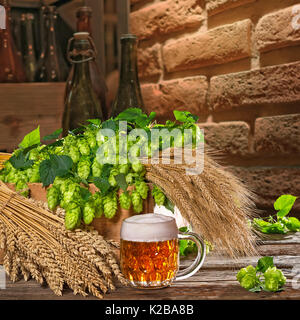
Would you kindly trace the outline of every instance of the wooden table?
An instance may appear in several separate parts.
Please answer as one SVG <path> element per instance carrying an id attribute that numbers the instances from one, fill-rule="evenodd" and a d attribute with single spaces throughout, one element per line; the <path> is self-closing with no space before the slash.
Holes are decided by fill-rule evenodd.
<path id="1" fill-rule="evenodd" d="M 270 240 L 262 242 L 259 246 L 259 254 L 262 256 L 274 256 L 274 262 L 276 266 L 282 270 L 287 279 L 284 291 L 277 293 L 262 292 L 258 293 L 252 293 L 243 289 L 236 280 L 236 276 L 237 270 L 250 264 L 256 265 L 258 257 L 243 258 L 236 261 L 220 256 L 209 254 L 201 270 L 195 275 L 187 280 L 175 282 L 171 287 L 163 289 L 146 291 L 130 288 L 120 287 L 114 292 L 105 296 L 105 299 L 112 300 L 161 300 L 185 300 L 194 299 L 198 300 L 223 299 L 237 300 L 246 299 L 279 299 L 300 300 L 300 233 L 291 235 L 285 236 L 275 236 Z M 95 299 L 92 297 L 84 298 L 80 296 L 74 296 L 70 290 L 66 289 L 62 297 L 55 296 L 49 288 L 41 286 L 33 280 L 26 282 L 24 280 L 14 283 L 7 279 L 6 285 L 6 289 L 0 291 L 0 300 L 17 300 L 21 299 L 30 300 L 36 299 L 43 300 L 80 300 Z M 297 281 L 292 269 L 298 273 Z M 185 265 L 189 261 L 184 261 Z"/>

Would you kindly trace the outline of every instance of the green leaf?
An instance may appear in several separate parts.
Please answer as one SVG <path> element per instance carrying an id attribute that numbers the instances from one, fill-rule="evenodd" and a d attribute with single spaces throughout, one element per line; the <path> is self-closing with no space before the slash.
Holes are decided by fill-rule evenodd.
<path id="1" fill-rule="evenodd" d="M 84 201 L 88 201 L 92 194 L 91 193 L 88 189 L 81 187 L 80 188 L 80 193 L 83 200 Z"/>
<path id="2" fill-rule="evenodd" d="M 173 213 L 174 213 L 174 205 L 170 199 L 168 198 L 166 198 L 166 200 L 164 204 L 165 208 L 169 210 Z"/>
<path id="3" fill-rule="evenodd" d="M 111 169 L 112 171 L 113 165 L 111 164 L 106 164 L 108 163 L 104 164 L 101 172 L 101 178 L 108 179 L 108 178 L 110 175 Z"/>
<path id="4" fill-rule="evenodd" d="M 281 222 L 277 222 L 272 224 L 271 225 L 266 227 L 262 227 L 261 230 L 263 233 L 272 234 L 286 234 L 287 232 L 285 225 L 284 226 Z"/>
<path id="5" fill-rule="evenodd" d="M 13 166 L 14 168 L 19 169 L 27 169 L 31 167 L 35 161 L 26 159 L 26 157 L 23 152 L 20 152 L 20 153 L 11 157 L 10 157 L 9 161 Z"/>
<path id="6" fill-rule="evenodd" d="M 68 156 L 64 155 L 59 156 L 57 155 L 50 155 L 50 158 L 45 160 L 41 162 L 39 170 L 41 179 L 43 186 L 47 186 L 51 184 L 54 180 L 56 176 L 63 176 L 67 174 L 72 167 L 73 163 L 72 159 Z"/>
<path id="7" fill-rule="evenodd" d="M 156 116 L 156 112 L 151 112 L 149 116 L 149 120 L 152 121 L 153 121 Z"/>
<path id="8" fill-rule="evenodd" d="M 107 178 L 95 177 L 94 177 L 93 181 L 96 187 L 100 190 L 103 195 L 107 194 L 108 190 L 110 189 L 110 185 Z"/>
<path id="9" fill-rule="evenodd" d="M 262 290 L 262 286 L 260 284 L 258 285 L 253 288 L 249 289 L 250 292 L 260 292 Z"/>
<path id="10" fill-rule="evenodd" d="M 137 127 L 143 128 L 145 127 L 152 121 L 156 114 L 153 112 L 152 111 L 149 117 L 144 113 L 142 111 L 140 108 L 128 108 L 119 114 L 115 119 L 116 120 L 121 120 L 136 124 Z"/>
<path id="11" fill-rule="evenodd" d="M 188 232 L 189 230 L 187 226 L 185 226 L 178 229 L 180 230 L 178 231 L 183 232 Z"/>
<path id="12" fill-rule="evenodd" d="M 173 111 L 176 120 L 180 122 L 187 123 L 185 122 L 193 123 L 197 122 L 199 117 L 195 115 L 194 115 L 187 111 L 180 111 L 177 110 Z"/>
<path id="13" fill-rule="evenodd" d="M 41 139 L 45 141 L 58 139 L 58 138 L 62 132 L 64 130 L 61 128 L 54 131 L 54 132 L 50 134 L 43 137 L 43 138 Z"/>
<path id="14" fill-rule="evenodd" d="M 286 227 L 291 231 L 295 232 L 300 231 L 300 222 L 297 218 L 293 217 L 289 217 L 285 223 Z"/>
<path id="15" fill-rule="evenodd" d="M 99 127 L 101 123 L 101 120 L 99 119 L 87 119 L 89 120 L 85 120 L 90 123 L 91 123 L 96 126 Z"/>
<path id="16" fill-rule="evenodd" d="M 114 177 L 119 187 L 120 188 L 124 191 L 126 191 L 128 187 L 128 185 L 126 181 L 126 175 L 123 173 L 121 173 L 115 176 Z"/>
<path id="17" fill-rule="evenodd" d="M 115 121 L 111 119 L 108 120 L 102 123 L 102 129 L 110 129 L 114 131 L 118 130 L 117 129 L 117 126 Z"/>
<path id="18" fill-rule="evenodd" d="M 183 240 L 179 240 L 179 247 L 180 255 L 185 256 L 185 251 L 188 247 L 188 240 L 181 239 Z"/>
<path id="19" fill-rule="evenodd" d="M 272 267 L 274 266 L 273 257 L 267 256 L 264 257 L 259 259 L 257 265 L 256 270 L 263 273 L 270 267 Z"/>
<path id="20" fill-rule="evenodd" d="M 24 137 L 22 141 L 19 145 L 20 148 L 24 149 L 30 147 L 34 145 L 39 145 L 40 143 L 40 132 L 39 125 L 38 127 L 29 133 Z"/>
<path id="21" fill-rule="evenodd" d="M 277 214 L 278 217 L 283 217 L 287 215 L 290 211 L 292 208 L 297 197 L 290 195 L 282 195 L 275 201 L 274 206 L 275 210 L 278 211 Z"/>

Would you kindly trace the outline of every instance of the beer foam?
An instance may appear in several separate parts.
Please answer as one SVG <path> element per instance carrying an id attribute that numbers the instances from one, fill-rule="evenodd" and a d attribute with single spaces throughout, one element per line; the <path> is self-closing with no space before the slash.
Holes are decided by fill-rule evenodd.
<path id="1" fill-rule="evenodd" d="M 178 229 L 176 224 L 176 220 L 172 217 L 158 214 L 142 214 L 140 215 L 136 215 L 126 219 L 123 221 L 121 229 L 121 239 L 129 241 L 142 242 L 152 242 L 169 240 L 173 239 L 178 238 Z"/>

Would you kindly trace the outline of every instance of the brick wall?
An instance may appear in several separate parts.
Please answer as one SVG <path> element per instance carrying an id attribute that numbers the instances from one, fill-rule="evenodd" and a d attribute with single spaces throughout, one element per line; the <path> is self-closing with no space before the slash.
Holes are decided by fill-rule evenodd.
<path id="1" fill-rule="evenodd" d="M 137 34 L 140 39 L 139 58 L 139 71 L 145 103 L 148 110 L 156 111 L 161 121 L 171 118 L 173 109 L 188 110 L 200 116 L 201 125 L 205 130 L 206 140 L 210 145 L 224 153 L 223 163 L 231 166 L 231 170 L 241 177 L 259 195 L 258 206 L 270 210 L 274 201 L 280 194 L 289 193 L 300 196 L 300 2 L 287 0 L 135 0 L 131 0 L 131 32 Z M 296 210 L 300 213 L 300 201 L 297 201 Z"/>

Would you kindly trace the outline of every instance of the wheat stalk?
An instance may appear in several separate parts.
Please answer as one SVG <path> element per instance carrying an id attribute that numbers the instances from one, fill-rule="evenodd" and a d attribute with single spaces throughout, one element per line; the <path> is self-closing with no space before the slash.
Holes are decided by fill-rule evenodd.
<path id="1" fill-rule="evenodd" d="M 50 211 L 44 203 L 25 198 L 14 192 L 1 182 L 0 187 L 0 243 L 5 250 L 4 266 L 12 281 L 16 281 L 22 276 L 26 281 L 31 277 L 41 284 L 45 281 L 56 295 L 62 295 L 65 282 L 73 290 L 74 294 L 80 294 L 85 296 L 89 293 L 101 299 L 105 293 L 115 290 L 115 280 L 119 280 L 122 284 L 126 285 L 115 256 L 113 250 L 117 244 L 113 241 L 108 242 L 94 230 L 90 228 L 77 229 L 73 232 L 65 230 L 64 221 L 64 211 L 60 208 L 56 214 Z"/>
<path id="2" fill-rule="evenodd" d="M 157 158 L 158 164 L 145 164 L 147 180 L 159 186 L 170 200 L 177 206 L 184 218 L 192 224 L 194 231 L 200 234 L 207 240 L 211 242 L 219 253 L 225 253 L 234 258 L 243 255 L 251 255 L 256 254 L 256 239 L 255 235 L 249 226 L 248 221 L 256 215 L 256 211 L 254 203 L 254 196 L 236 177 L 227 171 L 214 161 L 210 153 L 206 151 L 204 155 L 204 169 L 201 174 L 193 175 L 186 175 L 186 167 L 192 168 L 192 166 L 185 164 L 179 165 L 174 163 L 174 159 L 175 149 L 170 149 L 171 157 L 170 164 L 164 164 L 164 157 L 161 152 Z"/>

